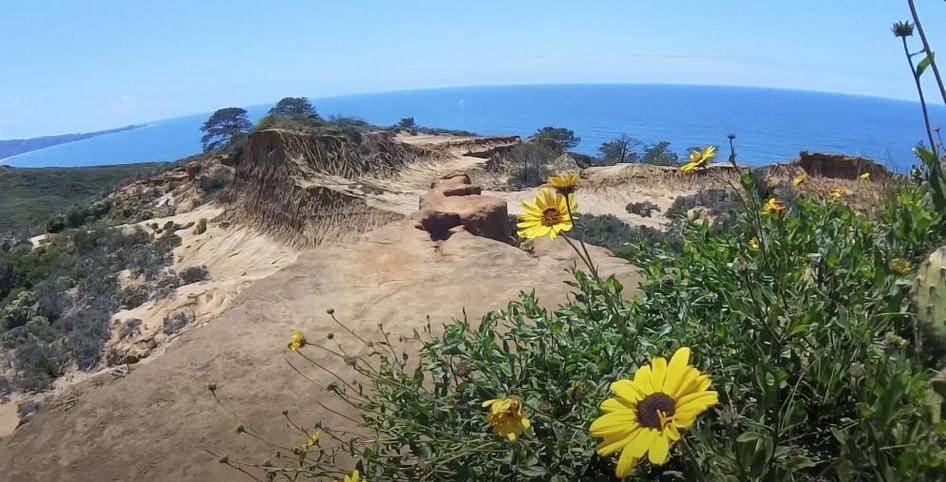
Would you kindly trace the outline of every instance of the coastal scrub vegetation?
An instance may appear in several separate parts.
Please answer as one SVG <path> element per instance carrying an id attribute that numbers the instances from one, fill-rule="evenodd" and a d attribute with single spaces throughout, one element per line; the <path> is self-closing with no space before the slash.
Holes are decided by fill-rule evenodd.
<path id="1" fill-rule="evenodd" d="M 70 168 L 12 168 L 0 169 L 0 216 L 0 235 L 13 234 L 21 237 L 35 235 L 54 213 L 63 213 L 73 205 L 88 205 L 106 193 L 137 178 L 155 174 L 168 165 L 161 163 L 146 163 L 123 165 Z"/>
<path id="2" fill-rule="evenodd" d="M 540 142 L 550 142 L 554 143 L 562 150 L 566 151 L 575 148 L 582 140 L 575 135 L 574 131 L 570 129 L 559 127 L 554 127 L 548 126 L 538 130 L 531 138 Z"/>
<path id="3" fill-rule="evenodd" d="M 123 306 L 135 307 L 153 296 L 145 284 L 134 290 L 120 287 L 118 274 L 126 269 L 132 277 L 155 281 L 172 260 L 171 250 L 181 242 L 171 231 L 157 238 L 140 228 L 132 230 L 84 227 L 53 235 L 43 244 L 35 248 L 29 243 L 8 242 L 0 245 L 0 355 L 10 363 L 0 371 L 0 376 L 8 375 L 17 392 L 35 392 L 45 390 L 71 366 L 85 371 L 99 365 L 105 343 L 111 336 L 111 316 Z"/>
<path id="4" fill-rule="evenodd" d="M 612 140 L 602 143 L 599 149 L 599 157 L 592 159 L 591 165 L 598 166 L 605 166 L 620 163 L 640 163 L 665 166 L 675 166 L 679 164 L 679 155 L 670 149 L 670 141 L 660 141 L 651 145 L 646 145 L 640 141 L 625 134 L 621 135 Z"/>

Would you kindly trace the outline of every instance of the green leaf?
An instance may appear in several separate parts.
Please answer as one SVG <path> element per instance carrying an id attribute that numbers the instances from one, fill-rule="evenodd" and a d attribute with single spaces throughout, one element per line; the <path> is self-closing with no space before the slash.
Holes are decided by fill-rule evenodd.
<path id="1" fill-rule="evenodd" d="M 519 473 L 527 477 L 532 477 L 536 478 L 545 476 L 547 472 L 543 467 L 535 465 L 531 466 L 521 467 L 519 469 Z"/>
<path id="2" fill-rule="evenodd" d="M 932 151 L 926 148 L 917 148 L 916 153 L 928 168 L 929 178 L 929 188 L 935 204 L 938 210 L 942 213 L 946 208 L 946 175 L 938 158 Z"/>
<path id="3" fill-rule="evenodd" d="M 737 437 L 737 442 L 742 443 L 746 443 L 755 441 L 761 438 L 763 436 L 756 432 L 745 432 Z"/>
<path id="4" fill-rule="evenodd" d="M 925 70 L 931 65 L 934 55 L 932 52 L 918 63 L 916 69 L 918 77 L 922 75 Z"/>

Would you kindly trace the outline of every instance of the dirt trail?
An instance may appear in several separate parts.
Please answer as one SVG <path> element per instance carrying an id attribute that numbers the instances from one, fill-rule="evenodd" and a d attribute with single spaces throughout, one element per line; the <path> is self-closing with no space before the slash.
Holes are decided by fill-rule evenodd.
<path id="1" fill-rule="evenodd" d="M 342 321 L 364 337 L 379 338 L 378 323 L 396 334 L 407 334 L 426 323 L 427 315 L 435 324 L 461 315 L 464 307 L 473 321 L 489 309 L 502 307 L 522 290 L 534 288 L 544 304 L 553 305 L 564 300 L 568 292 L 566 267 L 572 263 L 562 245 L 540 244 L 536 256 L 502 243 L 460 232 L 439 244 L 404 220 L 363 235 L 357 242 L 321 246 L 301 253 L 295 262 L 244 290 L 215 322 L 186 332 L 152 363 L 136 365 L 123 379 L 101 376 L 73 387 L 66 395 L 76 395 L 79 401 L 69 411 L 43 410 L 12 436 L 0 442 L 0 474 L 10 481 L 230 481 L 241 476 L 217 462 L 205 449 L 255 463 L 270 455 L 261 443 L 233 432 L 237 423 L 214 403 L 206 387 L 210 383 L 218 383 L 220 396 L 254 428 L 276 442 L 298 444 L 281 420 L 281 410 L 288 409 L 308 426 L 320 419 L 337 428 L 348 422 L 312 407 L 314 399 L 329 399 L 285 365 L 286 345 L 292 329 L 301 328 L 313 342 L 332 332 L 353 354 L 364 350 L 342 334 L 324 313 L 331 306 Z M 604 273 L 616 272 L 630 292 L 638 282 L 632 267 L 596 248 L 594 255 Z M 339 372 L 348 373 L 343 363 L 331 357 L 316 357 Z"/>
<path id="2" fill-rule="evenodd" d="M 17 411 L 17 404 L 14 400 L 7 403 L 0 403 L 0 434 L 7 435 L 13 433 L 19 423 L 19 419 Z"/>

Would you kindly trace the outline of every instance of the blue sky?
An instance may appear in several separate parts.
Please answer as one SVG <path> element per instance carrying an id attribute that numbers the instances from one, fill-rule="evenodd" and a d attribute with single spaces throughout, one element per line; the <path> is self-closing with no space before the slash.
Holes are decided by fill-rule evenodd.
<path id="1" fill-rule="evenodd" d="M 355 93 L 465 85 L 611 82 L 746 85 L 838 92 L 907 99 L 916 97 L 899 42 L 888 32 L 892 22 L 909 17 L 906 1 L 888 0 L 718 0 L 711 2 L 689 0 L 493 1 L 288 0 L 267 2 L 238 0 L 92 1 L 32 0 L 0 2 L 0 139 L 99 129 L 200 112 L 224 106 L 268 103 L 288 94 L 318 97 Z M 946 48 L 946 7 L 941 0 L 917 0 L 933 44 Z"/>

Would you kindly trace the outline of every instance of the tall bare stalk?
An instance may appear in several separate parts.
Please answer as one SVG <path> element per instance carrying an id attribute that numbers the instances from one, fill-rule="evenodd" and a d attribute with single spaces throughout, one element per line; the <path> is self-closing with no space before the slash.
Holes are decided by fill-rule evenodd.
<path id="1" fill-rule="evenodd" d="M 892 28 L 893 33 L 902 40 L 904 52 L 911 70 L 918 93 L 924 118 L 924 123 L 928 136 L 930 149 L 935 153 L 938 149 L 933 137 L 925 96 L 923 92 L 920 80 L 920 74 L 917 70 L 914 64 L 912 55 L 909 50 L 906 37 L 913 36 L 914 26 L 908 22 L 897 22 Z"/>
<path id="2" fill-rule="evenodd" d="M 908 0 L 908 2 L 916 29 L 923 45 L 923 49 L 930 61 L 930 66 L 932 69 L 944 103 L 946 103 L 946 89 L 936 63 L 933 52 L 928 41 L 921 23 L 916 9 L 914 0 Z"/>

